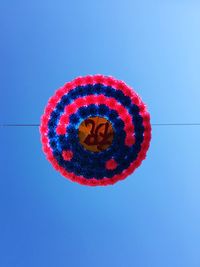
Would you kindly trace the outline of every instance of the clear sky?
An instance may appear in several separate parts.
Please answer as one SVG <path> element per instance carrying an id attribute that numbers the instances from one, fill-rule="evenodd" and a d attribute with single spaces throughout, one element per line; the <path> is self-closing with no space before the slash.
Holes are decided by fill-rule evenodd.
<path id="1" fill-rule="evenodd" d="M 124 181 L 113 186 L 92 188 L 73 183 L 65 179 L 53 169 L 41 150 L 39 131 L 37 127 L 0 128 L 1 147 L 0 168 L 0 266 L 5 267 L 158 267 L 200 267 L 200 162 L 199 158 L 200 144 L 200 126 L 153 126 L 153 137 L 147 158 L 136 172 Z M 0 0 L 0 48 L 1 58 L 0 66 L 1 88 L 0 123 L 38 123 L 48 99 L 56 90 L 66 82 L 80 75 L 101 73 L 107 75 L 111 75 L 123 80 L 135 88 L 149 108 L 152 123 L 200 122 L 200 2 L 196 0 L 152 0 L 104 0 L 98 1 L 36 0 L 32 1 Z"/>

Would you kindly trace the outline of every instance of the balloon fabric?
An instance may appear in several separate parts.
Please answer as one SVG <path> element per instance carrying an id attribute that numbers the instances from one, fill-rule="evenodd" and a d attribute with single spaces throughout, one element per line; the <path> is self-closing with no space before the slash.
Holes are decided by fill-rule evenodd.
<path id="1" fill-rule="evenodd" d="M 47 158 L 55 168 L 66 178 L 84 185 L 95 186 L 110 185 L 124 179 L 138 168 L 145 157 L 151 140 L 151 131 L 150 116 L 145 105 L 136 92 L 122 81 L 109 76 L 97 75 L 91 76 L 79 77 L 67 83 L 55 92 L 48 102 L 41 120 L 40 131 L 43 150 Z"/>

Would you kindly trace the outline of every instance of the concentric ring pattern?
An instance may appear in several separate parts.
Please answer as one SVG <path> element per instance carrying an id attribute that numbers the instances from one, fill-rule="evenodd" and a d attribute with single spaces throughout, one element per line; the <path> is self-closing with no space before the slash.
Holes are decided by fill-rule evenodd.
<path id="1" fill-rule="evenodd" d="M 43 150 L 47 157 L 54 167 L 57 170 L 65 177 L 73 181 L 92 186 L 113 184 L 118 181 L 124 179 L 134 171 L 141 163 L 145 157 L 150 144 L 151 134 L 150 116 L 144 104 L 136 93 L 127 85 L 123 82 L 111 77 L 100 75 L 79 77 L 72 81 L 67 83 L 62 87 L 56 91 L 55 95 L 50 98 L 41 119 L 40 131 Z M 112 127 L 114 133 L 112 141 L 107 148 L 98 152 L 94 152 L 85 148 L 81 143 L 79 139 L 79 127 L 84 120 L 91 124 L 88 131 L 87 145 L 94 143 L 108 144 L 108 135 L 106 131 L 106 124 L 96 125 L 92 121 L 92 117 L 99 118 L 104 118 Z M 101 127 L 100 139 L 95 138 L 98 134 Z"/>

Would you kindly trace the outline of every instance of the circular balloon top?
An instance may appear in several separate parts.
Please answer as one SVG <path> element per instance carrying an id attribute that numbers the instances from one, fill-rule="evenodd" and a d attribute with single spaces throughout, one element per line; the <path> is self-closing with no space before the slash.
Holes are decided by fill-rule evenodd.
<path id="1" fill-rule="evenodd" d="M 40 131 L 43 150 L 47 157 L 54 167 L 57 170 L 65 177 L 73 181 L 86 185 L 96 186 L 99 185 L 109 185 L 126 178 L 129 175 L 139 166 L 145 157 L 150 144 L 151 134 L 150 116 L 146 107 L 139 96 L 134 91 L 134 90 L 123 82 L 111 77 L 100 75 L 79 77 L 68 83 L 56 91 L 54 95 L 49 100 L 41 120 Z"/>

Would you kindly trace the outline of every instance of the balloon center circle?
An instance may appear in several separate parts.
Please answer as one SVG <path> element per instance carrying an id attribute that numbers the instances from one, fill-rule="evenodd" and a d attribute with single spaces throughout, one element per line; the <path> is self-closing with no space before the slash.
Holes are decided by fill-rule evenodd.
<path id="1" fill-rule="evenodd" d="M 111 122 L 106 119 L 107 118 L 96 116 L 92 117 L 90 117 L 86 119 L 80 124 L 78 134 L 81 145 L 86 149 L 93 152 L 100 152 L 104 150 L 105 150 L 111 146 L 113 140 L 114 134 L 113 128 Z"/>

